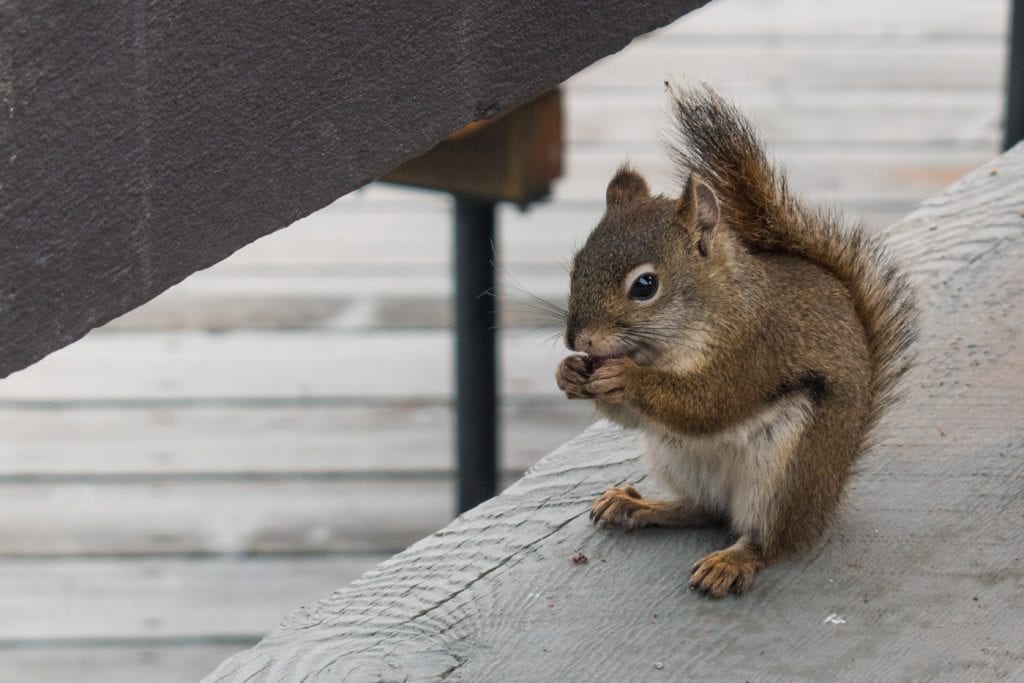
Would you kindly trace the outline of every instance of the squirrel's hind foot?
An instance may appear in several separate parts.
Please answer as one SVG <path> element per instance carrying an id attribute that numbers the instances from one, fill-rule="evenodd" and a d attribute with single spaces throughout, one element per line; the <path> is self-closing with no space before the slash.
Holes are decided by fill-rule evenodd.
<path id="1" fill-rule="evenodd" d="M 721 598 L 731 591 L 738 595 L 750 588 L 756 573 L 763 565 L 760 551 L 751 543 L 742 538 L 737 543 L 723 550 L 712 553 L 698 560 L 691 569 L 690 588 L 701 592 L 710 597 Z"/>

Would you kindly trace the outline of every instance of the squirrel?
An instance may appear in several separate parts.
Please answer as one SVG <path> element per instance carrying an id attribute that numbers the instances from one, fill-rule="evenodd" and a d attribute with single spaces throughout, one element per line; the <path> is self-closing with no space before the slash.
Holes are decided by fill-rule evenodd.
<path id="1" fill-rule="evenodd" d="M 691 567 L 689 587 L 712 597 L 747 591 L 760 568 L 806 549 L 821 537 L 835 515 L 852 468 L 880 416 L 895 401 L 898 380 L 910 368 L 918 308 L 907 276 L 888 253 L 884 241 L 861 226 L 847 223 L 836 210 L 811 208 L 790 192 L 784 173 L 770 161 L 754 127 L 737 108 L 707 85 L 688 87 L 669 84 L 677 132 L 671 147 L 685 186 L 679 198 L 652 194 L 643 176 L 624 164 L 607 186 L 605 214 L 573 259 L 564 340 L 571 354 L 558 365 L 555 381 L 569 399 L 592 399 L 599 413 L 626 428 L 641 431 L 646 447 L 641 460 L 676 499 L 651 501 L 631 486 L 611 487 L 592 504 L 589 518 L 598 525 L 618 527 L 728 525 L 737 538 L 733 545 L 703 557 Z"/>

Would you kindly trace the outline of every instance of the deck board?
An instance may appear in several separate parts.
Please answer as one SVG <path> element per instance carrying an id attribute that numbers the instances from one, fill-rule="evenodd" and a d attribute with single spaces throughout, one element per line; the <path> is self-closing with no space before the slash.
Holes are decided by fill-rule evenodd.
<path id="1" fill-rule="evenodd" d="M 1001 37 L 1005 33 L 1008 5 L 1002 0 L 973 0 L 968 3 L 944 2 L 940 4 L 930 0 L 902 0 L 895 4 L 888 0 L 862 0 L 858 2 L 829 2 L 823 11 L 821 0 L 773 0 L 759 3 L 728 0 L 696 11 L 684 22 L 676 22 L 663 30 L 666 34 L 683 36 L 690 39 L 746 38 L 750 36 L 796 39 L 803 37 L 819 39 L 823 36 L 849 38 L 853 40 L 873 40 L 906 36 L 921 37 Z"/>
<path id="2" fill-rule="evenodd" d="M 353 552 L 357 553 L 396 552 L 448 522 L 454 516 L 454 482 L 444 477 L 318 477 L 300 478 L 285 476 L 249 479 L 240 475 L 232 479 L 198 477 L 143 481 L 45 481 L 0 484 L 0 515 L 6 522 L 0 529 L 0 544 L 5 556 L 117 555 Z"/>
<path id="3" fill-rule="evenodd" d="M 62 407 L 0 408 L 0 432 L 5 436 L 0 449 L 0 483 L 84 479 L 93 482 L 128 478 L 237 477 L 341 476 L 398 475 L 402 474 L 454 476 L 452 417 L 449 403 L 378 406 L 293 404 L 286 401 L 276 405 L 220 405 L 197 402 L 190 406 L 102 406 L 83 404 Z M 503 426 L 503 468 L 508 472 L 522 472 L 552 449 L 551 445 L 565 439 L 567 430 L 580 431 L 595 419 L 591 406 L 556 399 L 504 399 L 499 420 Z M 388 433 L 387 448 L 382 448 L 381 433 Z"/>
<path id="4" fill-rule="evenodd" d="M 162 639 L 136 646 L 130 644 L 88 641 L 67 645 L 56 644 L 48 646 L 22 645 L 0 650 L 0 679 L 8 681 L 41 681 L 92 683 L 178 683 L 198 680 L 208 672 L 211 662 L 219 661 L 247 646 L 250 641 L 242 639 L 213 643 L 192 639 L 180 642 L 172 642 Z"/>
<path id="5" fill-rule="evenodd" d="M 120 399 L 158 403 L 188 400 L 266 400 L 270 401 L 331 399 L 355 404 L 412 401 L 439 401 L 451 396 L 453 388 L 453 352 L 451 334 L 445 329 L 324 332 L 285 330 L 271 336 L 254 330 L 212 334 L 204 332 L 130 332 L 97 335 L 87 344 L 78 344 L 37 364 L 30 373 L 16 373 L 0 386 L 0 402 L 23 404 L 53 398 L 53 386 L 60 385 L 62 401 L 108 401 Z M 551 377 L 562 352 L 558 335 L 547 335 L 547 341 L 530 342 L 532 331 L 512 331 L 502 334 L 499 351 L 505 361 L 501 381 L 505 395 L 555 397 Z"/>
<path id="6" fill-rule="evenodd" d="M 1004 70 L 1001 58 L 1005 49 L 1004 45 L 987 37 L 958 41 L 928 41 L 909 38 L 895 46 L 888 40 L 870 44 L 837 44 L 828 36 L 816 42 L 780 43 L 772 38 L 737 42 L 724 51 L 718 46 L 688 45 L 684 36 L 678 41 L 638 41 L 632 50 L 599 62 L 577 75 L 580 85 L 622 88 L 658 86 L 668 76 L 683 77 L 687 75 L 714 82 L 724 88 L 736 90 L 767 82 L 783 89 L 809 89 L 834 87 L 838 83 L 854 88 L 880 87 L 893 88 L 1000 88 L 1003 84 Z M 754 63 L 759 64 L 757 69 L 744 68 Z"/>
<path id="7" fill-rule="evenodd" d="M 373 183 L 237 253 L 47 360 L 0 382 L 0 599 L 0 613 L 14 615 L 0 639 L 0 680 L 99 682 L 194 680 L 255 638 L 295 606 L 345 584 L 365 566 L 446 524 L 451 519 L 450 338 L 451 199 L 437 194 Z M 506 270 L 500 311 L 506 332 L 503 476 L 509 481 L 590 422 L 590 407 L 561 400 L 550 378 L 559 355 L 556 328 L 527 308 L 511 280 L 552 301 L 564 301 L 567 278 L 563 264 L 601 214 L 605 182 L 627 156 L 664 192 L 675 186 L 658 142 L 666 109 L 661 83 L 667 75 L 699 77 L 730 91 L 760 125 L 798 190 L 814 198 L 838 202 L 876 228 L 888 226 L 965 172 L 996 155 L 1001 121 L 1007 0 L 836 0 L 823 9 L 819 0 L 718 0 L 573 78 L 566 86 L 566 177 L 556 183 L 551 200 L 523 213 L 511 206 L 499 208 L 499 255 Z M 947 234 L 935 232 L 933 259 L 904 244 L 936 283 L 963 277 L 964 254 L 978 255 L 988 242 L 949 244 Z M 901 437 L 908 445 L 932 444 L 936 433 L 969 453 L 972 441 L 949 426 L 953 418 L 910 415 Z M 555 611 L 583 599 L 576 573 L 521 599 L 524 613 Z M 906 454 L 913 468 L 881 467 L 875 471 L 886 492 L 938 484 L 922 470 L 929 453 L 923 448 Z M 978 401 L 978 429 L 993 434 L 1014 388 L 996 381 Z M 839 564 L 814 565 L 800 576 L 861 581 L 863 572 L 885 585 L 901 577 L 876 564 L 856 571 Z M 593 538 L 596 557 L 644 558 L 645 545 L 665 539 L 641 537 L 627 543 Z M 979 671 L 998 671 L 1009 650 L 996 638 L 978 647 Z M 850 523 L 888 531 L 893 505 L 875 511 L 856 506 Z M 653 610 L 614 614 L 629 625 L 643 655 Z M 494 636 L 544 650 L 547 630 L 526 634 L 511 622 Z M 601 488 L 634 452 L 632 443 L 587 484 Z M 549 560 L 561 566 L 582 532 L 577 519 Z M 205 595 L 221 628 L 211 632 L 189 608 Z M 587 590 L 616 585 L 622 573 L 601 562 Z M 844 604 L 822 602 L 797 616 L 814 626 Z M 1005 462 L 975 467 L 974 478 L 1010 476 Z M 573 513 L 591 492 L 583 490 L 550 505 Z M 766 594 L 789 589 L 785 573 L 775 573 L 759 587 Z M 967 333 L 934 350 L 939 358 L 973 342 Z M 870 547 L 854 533 L 849 552 L 855 563 Z M 908 236 L 930 219 L 925 213 L 903 224 Z M 943 399 L 938 415 L 956 416 L 956 399 Z M 669 591 L 669 582 L 654 565 L 648 579 Z M 142 637 L 147 622 L 178 626 Z M 982 213 L 968 210 L 955 219 L 969 227 Z M 523 528 L 549 533 L 546 525 L 526 518 Z M 555 608 L 547 608 L 547 590 L 561 590 Z M 1005 498 L 984 497 L 978 504 L 1005 505 Z M 70 606 L 62 622 L 56 610 L 62 599 Z M 601 662 L 601 647 L 585 651 Z"/>
<path id="8" fill-rule="evenodd" d="M 1024 611 L 1024 574 L 1019 557 L 1024 535 L 1024 440 L 1016 428 L 1024 408 L 1024 292 L 1020 279 L 1024 242 L 1024 215 L 1020 205 L 1024 176 L 1023 144 L 950 188 L 892 231 L 901 238 L 894 250 L 909 268 L 924 303 L 919 361 L 904 380 L 905 400 L 886 418 L 880 437 L 850 487 L 846 512 L 820 548 L 761 571 L 752 590 L 738 599 L 711 600 L 686 591 L 687 569 L 694 560 L 732 540 L 722 528 L 645 529 L 632 533 L 596 528 L 587 519 L 589 504 L 606 486 L 632 483 L 656 499 L 661 492 L 639 459 L 643 444 L 637 434 L 601 422 L 541 461 L 523 480 L 337 593 L 295 611 L 257 646 L 224 662 L 206 681 L 439 680 L 528 680 L 769 679 L 848 680 L 1015 679 L 1024 674 L 1024 640 L 1017 625 Z M 583 565 L 569 561 L 579 551 L 589 558 Z"/>
<path id="9" fill-rule="evenodd" d="M 206 557 L 79 558 L 56 561 L 51 558 L 0 559 L 0 610 L 5 615 L 0 625 L 0 655 L 19 643 L 41 647 L 61 645 L 69 647 L 92 641 L 97 645 L 121 640 L 127 646 L 144 647 L 161 638 L 169 641 L 202 638 L 211 641 L 257 639 L 280 620 L 281 611 L 291 609 L 296 601 L 301 603 L 310 590 L 327 593 L 340 583 L 350 582 L 386 558 L 380 554 Z M 97 599 L 103 600 L 104 610 L 95 610 Z M 248 599 L 259 594 L 260 600 Z"/>

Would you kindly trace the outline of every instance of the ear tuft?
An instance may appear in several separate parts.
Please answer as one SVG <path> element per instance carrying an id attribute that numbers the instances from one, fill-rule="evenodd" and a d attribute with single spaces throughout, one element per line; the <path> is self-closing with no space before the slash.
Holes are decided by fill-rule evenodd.
<path id="1" fill-rule="evenodd" d="M 688 227 L 692 227 L 696 238 L 696 247 L 701 256 L 708 257 L 710 246 L 720 219 L 720 211 L 717 197 L 712 189 L 707 185 L 695 174 L 691 172 L 684 190 L 677 204 L 677 212 L 679 216 Z"/>
<path id="2" fill-rule="evenodd" d="M 622 165 L 609 183 L 606 193 L 606 201 L 608 207 L 620 205 L 638 198 L 645 198 L 650 196 L 648 185 L 642 176 L 627 165 Z"/>

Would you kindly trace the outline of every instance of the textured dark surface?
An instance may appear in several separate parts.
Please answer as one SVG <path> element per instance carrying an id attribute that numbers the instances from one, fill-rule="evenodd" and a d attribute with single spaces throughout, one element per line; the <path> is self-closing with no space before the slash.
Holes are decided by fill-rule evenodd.
<path id="1" fill-rule="evenodd" d="M 641 447 L 634 435 L 603 422 L 539 462 L 520 482 L 326 599 L 302 607 L 254 648 L 227 660 L 207 681 L 546 680 L 1018 680 L 1024 673 L 1024 564 L 1024 441 L 1019 422 L 1024 410 L 1024 292 L 1019 271 L 1024 248 L 1024 144 L 964 178 L 892 228 L 893 248 L 906 260 L 921 295 L 923 311 L 919 363 L 906 378 L 907 399 L 886 419 L 879 443 L 851 487 L 848 507 L 826 543 L 807 556 L 767 568 L 744 596 L 713 601 L 686 591 L 687 571 L 693 561 L 727 541 L 721 529 L 646 529 L 630 534 L 596 529 L 586 521 L 589 504 L 607 486 L 635 482 L 648 495 L 658 490 L 637 459 Z M 579 550 L 590 558 L 584 565 L 569 560 Z"/>
<path id="2" fill-rule="evenodd" d="M 571 3 L 474 1 L 249 3 L 238 5 L 181 0 L 167 2 L 69 3 L 50 0 L 16 0 L 0 4 L 0 378 L 146 301 L 196 270 L 212 265 L 250 241 L 293 222 L 421 152 L 472 119 L 493 115 L 529 98 L 643 34 L 704 3 L 700 0 L 617 0 Z"/>

